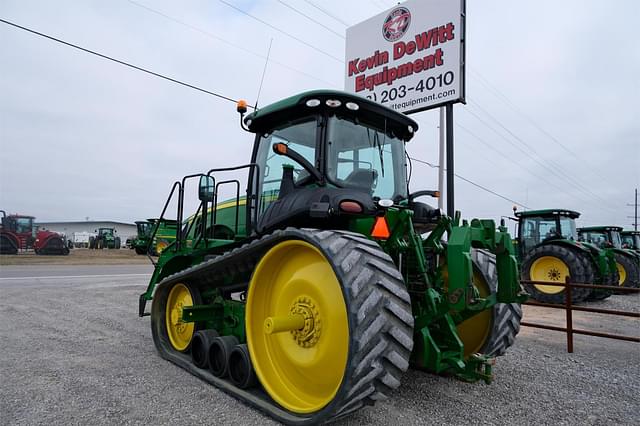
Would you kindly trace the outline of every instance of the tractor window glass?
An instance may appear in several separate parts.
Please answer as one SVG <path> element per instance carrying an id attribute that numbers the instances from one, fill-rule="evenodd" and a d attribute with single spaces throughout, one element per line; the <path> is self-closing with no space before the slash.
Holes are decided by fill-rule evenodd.
<path id="1" fill-rule="evenodd" d="M 631 235 L 622 235 L 621 238 L 623 246 L 623 248 L 633 248 L 634 246 L 633 236 Z"/>
<path id="2" fill-rule="evenodd" d="M 560 220 L 561 236 L 566 239 L 577 241 L 578 240 L 578 236 L 575 223 L 575 220 L 568 217 L 561 217 Z"/>
<path id="3" fill-rule="evenodd" d="M 610 231 L 610 237 L 611 241 L 610 241 L 615 248 L 620 248 L 622 247 L 622 243 L 620 235 L 621 234 L 617 231 Z"/>
<path id="4" fill-rule="evenodd" d="M 32 219 L 30 218 L 20 218 L 16 219 L 16 232 L 19 233 L 30 233 L 32 230 Z"/>
<path id="5" fill-rule="evenodd" d="M 365 191 L 375 197 L 391 199 L 406 198 L 407 192 L 404 143 L 391 135 L 385 135 L 383 130 L 361 123 L 357 124 L 349 120 L 336 116 L 330 118 L 328 130 L 328 142 L 326 166 L 328 179 L 337 186 Z"/>
<path id="6" fill-rule="evenodd" d="M 261 171 L 261 179 L 259 183 L 260 189 L 259 213 L 263 212 L 270 203 L 278 198 L 284 165 L 292 165 L 294 169 L 294 182 L 298 184 L 311 183 L 309 173 L 293 160 L 285 156 L 274 153 L 272 146 L 277 143 L 284 143 L 290 149 L 298 153 L 314 166 L 316 165 L 316 136 L 317 122 L 315 117 L 309 117 L 264 135 L 261 138 L 257 156 L 257 164 L 264 165 Z"/>
<path id="7" fill-rule="evenodd" d="M 541 242 L 547 239 L 558 236 L 556 218 L 551 218 L 547 219 L 538 217 L 536 218 L 527 218 L 523 220 L 522 227 L 522 242 L 524 251 L 528 251 Z"/>

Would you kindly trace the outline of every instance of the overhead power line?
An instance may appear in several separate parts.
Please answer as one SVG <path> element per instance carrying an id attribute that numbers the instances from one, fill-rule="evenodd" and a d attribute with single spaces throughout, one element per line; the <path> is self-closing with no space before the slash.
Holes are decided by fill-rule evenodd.
<path id="1" fill-rule="evenodd" d="M 511 100 L 486 78 L 476 70 L 469 66 L 469 70 L 473 73 L 480 83 L 484 86 L 511 109 L 526 120 L 544 135 L 554 142 L 563 149 L 570 154 L 582 164 L 586 164 L 589 165 L 588 169 L 600 178 L 606 180 L 607 178 L 598 173 L 597 168 L 593 167 L 576 153 L 543 128 L 532 118 L 517 107 Z"/>
<path id="2" fill-rule="evenodd" d="M 478 188 L 483 190 L 511 203 L 515 204 L 522 207 L 526 209 L 531 209 L 531 208 L 521 203 L 503 195 L 486 187 L 475 182 L 456 173 L 454 173 L 454 176 L 461 180 L 462 180 Z M 432 168 L 438 168 L 438 166 L 426 161 L 418 159 L 413 157 L 408 157 L 412 160 L 426 165 Z"/>
<path id="3" fill-rule="evenodd" d="M 585 194 L 599 199 L 603 202 L 607 202 L 605 200 L 587 188 L 578 181 L 570 174 L 565 172 L 562 166 L 553 160 L 547 159 L 541 156 L 532 145 L 526 142 L 503 124 L 503 123 L 479 104 L 471 99 L 469 99 L 469 102 L 479 109 L 499 126 L 514 139 L 530 151 L 530 154 L 534 154 L 543 161 L 549 162 L 549 167 L 558 177 L 566 179 L 574 186 Z"/>
<path id="4" fill-rule="evenodd" d="M 349 26 L 351 25 L 320 6 L 308 0 L 303 0 L 307 3 L 331 18 L 345 26 Z"/>
<path id="5" fill-rule="evenodd" d="M 343 60 L 313 45 L 283 30 L 278 27 L 267 22 L 247 12 L 224 0 L 218 0 L 223 4 L 265 25 L 282 34 L 307 46 L 340 63 L 344 63 Z"/>
<path id="6" fill-rule="evenodd" d="M 173 22 L 197 32 L 207 37 L 228 45 L 234 48 L 245 52 L 265 60 L 268 58 L 265 55 L 251 50 L 239 44 L 232 42 L 213 33 L 193 25 L 153 8 L 133 0 L 126 0 L 131 4 L 147 11 L 158 15 Z M 333 87 L 335 84 L 311 74 L 291 66 L 278 61 L 270 57 L 269 62 L 290 70 L 297 73 L 327 84 Z"/>
<path id="7" fill-rule="evenodd" d="M 0 22 L 39 36 L 76 49 L 128 67 L 145 73 L 157 77 L 210 95 L 230 102 L 237 103 L 237 100 L 203 88 L 158 73 L 106 55 L 57 38 L 17 24 L 0 18 Z"/>
<path id="8" fill-rule="evenodd" d="M 281 0 L 278 0 L 278 2 L 300 15 L 322 27 L 339 37 L 343 39 L 345 39 L 344 35 L 337 32 L 322 23 L 297 9 Z"/>

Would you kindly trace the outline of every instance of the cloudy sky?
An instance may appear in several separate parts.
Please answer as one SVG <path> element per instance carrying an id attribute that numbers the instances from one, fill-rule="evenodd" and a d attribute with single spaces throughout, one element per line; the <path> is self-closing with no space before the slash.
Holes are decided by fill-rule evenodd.
<path id="1" fill-rule="evenodd" d="M 640 55 L 635 30 L 640 13 L 639 1 L 551 1 L 469 0 L 467 7 L 467 105 L 455 105 L 456 173 L 528 208 L 564 207 L 582 212 L 581 224 L 631 224 L 633 189 L 640 186 Z M 159 215 L 172 182 L 186 174 L 250 161 L 252 136 L 240 130 L 233 103 L 159 79 L 0 23 L 0 209 L 36 216 L 40 220 L 137 220 Z M 224 95 L 255 102 L 270 40 L 273 44 L 259 101 L 261 106 L 298 92 L 315 88 L 344 88 L 345 29 L 395 5 L 391 0 L 349 1 L 321 0 L 168 0 L 54 1 L 0 0 L 0 18 Z M 511 212 L 512 203 L 459 179 L 456 183 L 456 206 L 467 216 L 498 218 Z M 413 157 L 437 164 L 438 112 L 428 111 L 413 115 L 422 127 L 407 149 Z M 411 189 L 437 188 L 437 172 L 427 165 L 415 163 Z"/>

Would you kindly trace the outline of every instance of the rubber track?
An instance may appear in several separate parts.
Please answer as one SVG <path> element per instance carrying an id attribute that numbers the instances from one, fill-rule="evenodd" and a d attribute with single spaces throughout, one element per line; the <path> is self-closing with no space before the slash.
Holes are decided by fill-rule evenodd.
<path id="1" fill-rule="evenodd" d="M 537 259 L 544 256 L 551 256 L 561 260 L 568 266 L 571 277 L 574 282 L 583 283 L 590 283 L 588 273 L 583 263 L 580 259 L 584 254 L 575 250 L 562 246 L 553 244 L 546 244 L 537 247 L 530 251 L 526 256 L 522 266 L 522 275 L 525 280 L 530 280 L 529 270 L 533 262 Z M 549 294 L 538 291 L 534 285 L 525 285 L 527 291 L 533 299 L 546 303 L 565 304 L 565 288 L 560 292 L 553 294 Z M 593 290 L 585 288 L 572 288 L 572 303 L 578 303 L 586 300 Z"/>
<path id="2" fill-rule="evenodd" d="M 508 348 L 514 344 L 516 337 L 520 330 L 520 325 L 523 315 L 522 306 L 518 303 L 499 303 L 493 306 L 493 324 L 491 332 L 487 341 L 481 350 L 482 353 L 491 356 L 500 356 L 504 354 Z M 498 282 L 498 275 L 496 265 L 496 258 L 494 254 L 486 250 L 478 249 L 472 249 L 471 256 L 476 267 L 481 271 L 488 283 L 493 293 L 497 292 Z"/>
<path id="3" fill-rule="evenodd" d="M 413 319 L 409 297 L 402 278 L 390 257 L 375 243 L 358 234 L 342 231 L 326 231 L 288 228 L 273 233 L 198 265 L 165 278 L 156 288 L 151 316 L 151 325 L 154 342 L 162 357 L 174 363 L 286 424 L 297 425 L 316 424 L 335 420 L 386 397 L 399 386 L 402 373 L 409 367 L 409 359 L 413 344 Z M 276 405 L 262 389 L 242 390 L 204 370 L 195 367 L 187 354 L 174 351 L 162 331 L 163 327 L 165 306 L 161 301 L 165 299 L 171 285 L 178 282 L 186 282 L 201 288 L 208 287 L 220 281 L 221 277 L 232 275 L 238 280 L 249 276 L 259 260 L 270 247 L 289 239 L 304 240 L 316 246 L 330 262 L 343 288 L 343 295 L 347 306 L 350 330 L 349 354 L 342 384 L 332 402 L 316 413 L 305 415 L 293 414 Z"/>

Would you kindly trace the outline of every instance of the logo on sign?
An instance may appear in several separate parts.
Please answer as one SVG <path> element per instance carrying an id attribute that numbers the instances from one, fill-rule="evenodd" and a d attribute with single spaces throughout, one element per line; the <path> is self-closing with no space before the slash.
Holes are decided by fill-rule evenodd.
<path id="1" fill-rule="evenodd" d="M 388 41 L 393 42 L 401 38 L 405 34 L 409 27 L 411 20 L 411 15 L 408 9 L 404 7 L 397 7 L 389 13 L 384 22 L 382 29 L 383 37 Z"/>

